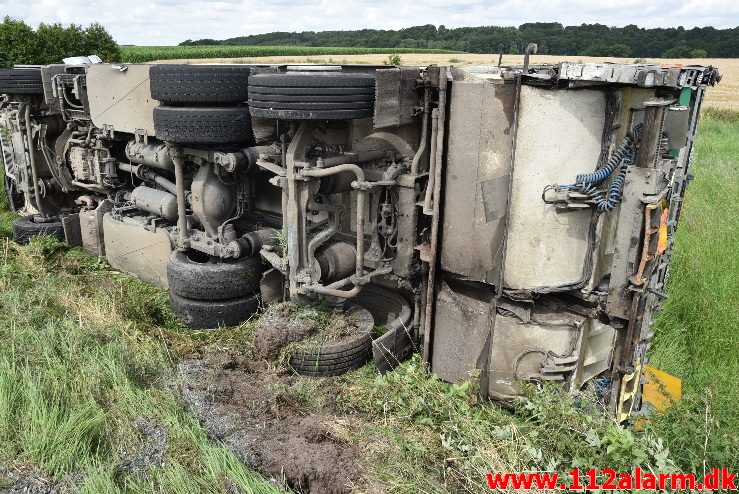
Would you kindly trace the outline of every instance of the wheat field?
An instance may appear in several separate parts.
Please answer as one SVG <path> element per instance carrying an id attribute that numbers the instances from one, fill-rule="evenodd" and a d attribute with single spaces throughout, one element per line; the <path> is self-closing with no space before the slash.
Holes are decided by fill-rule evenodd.
<path id="1" fill-rule="evenodd" d="M 709 89 L 704 103 L 706 107 L 739 111 L 739 59 L 717 59 L 648 59 L 646 62 L 672 65 L 679 64 L 688 65 L 695 64 L 717 66 L 723 75 L 722 81 L 716 86 Z M 342 55 L 325 55 L 298 57 L 292 56 L 282 56 L 237 58 L 160 60 L 152 63 L 321 63 L 362 64 L 381 64 L 386 62 L 391 52 L 383 54 Z M 415 53 L 413 54 L 399 54 L 403 65 L 419 65 L 440 64 L 464 66 L 473 65 L 490 65 L 497 64 L 498 54 L 443 54 Z M 531 58 L 532 63 L 555 63 L 568 60 L 586 62 L 605 61 L 625 63 L 634 63 L 634 58 L 601 58 L 570 56 L 534 55 Z M 523 64 L 523 55 L 503 55 L 503 64 Z"/>

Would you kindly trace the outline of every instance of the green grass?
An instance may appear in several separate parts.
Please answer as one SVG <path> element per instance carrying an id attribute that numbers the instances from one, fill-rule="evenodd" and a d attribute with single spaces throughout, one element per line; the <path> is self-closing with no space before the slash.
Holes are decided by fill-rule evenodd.
<path id="1" fill-rule="evenodd" d="M 0 385 L 0 472 L 9 471 L 18 476 L 34 475 L 54 482 L 66 479 L 79 479 L 79 493 L 140 493 L 163 492 L 192 493 L 231 493 L 237 488 L 246 493 L 280 493 L 276 487 L 242 465 L 225 447 L 211 443 L 195 418 L 186 411 L 177 394 L 173 365 L 179 356 L 212 341 L 241 347 L 251 331 L 248 326 L 215 333 L 184 332 L 168 310 L 166 294 L 137 280 L 108 271 L 106 263 L 51 239 L 37 238 L 24 248 L 10 242 L 7 222 L 13 219 L 1 195 L 2 225 L 0 232 Z M 151 441 L 140 427 L 144 421 L 165 437 L 164 447 L 151 448 Z M 14 482 L 0 474 L 0 490 Z M 138 461 L 139 468 L 130 471 L 125 461 Z"/>
<path id="2" fill-rule="evenodd" d="M 596 400 L 589 392 L 570 396 L 554 383 L 527 387 L 527 398 L 516 403 L 514 412 L 502 409 L 494 403 L 480 399 L 471 382 L 449 385 L 428 372 L 417 355 L 394 372 L 381 377 L 374 376 L 368 368 L 351 375 L 341 401 L 343 408 L 367 417 L 367 421 L 356 425 L 352 438 L 364 445 L 367 470 L 387 488 L 387 492 L 408 493 L 482 492 L 485 473 L 534 471 L 569 472 L 572 468 L 609 467 L 621 471 L 629 471 L 638 465 L 659 472 L 674 471 L 675 467 L 661 441 L 650 433 L 621 428 L 595 405 Z"/>
<path id="3" fill-rule="evenodd" d="M 684 379 L 685 400 L 652 420 L 645 431 L 621 429 L 594 408 L 589 395 L 570 397 L 551 386 L 530 387 L 528 399 L 520 401 L 513 413 L 477 399 L 471 384 L 448 385 L 426 372 L 417 357 L 385 377 L 376 377 L 370 365 L 333 383 L 328 380 L 288 392 L 299 394 L 305 402 L 320 402 L 319 388 L 333 397 L 339 395 L 339 412 L 349 413 L 341 435 L 359 446 L 361 460 L 372 483 L 390 492 L 479 492 L 483 473 L 531 468 L 565 470 L 573 466 L 628 467 L 639 463 L 661 471 L 678 469 L 701 473 L 705 467 L 724 466 L 738 470 L 739 432 L 739 392 L 734 382 L 739 373 L 739 350 L 737 258 L 733 244 L 739 230 L 737 211 L 738 183 L 733 161 L 739 154 L 739 115 L 708 113 L 701 124 L 693 168 L 696 179 L 690 184 L 678 236 L 668 291 L 671 297 L 657 319 L 654 347 L 650 356 L 655 365 Z M 278 492 L 274 486 L 249 470 L 222 446 L 210 442 L 196 420 L 186 411 L 177 394 L 174 363 L 194 349 L 217 342 L 219 347 L 238 352 L 249 343 L 251 326 L 208 332 L 187 331 L 174 319 L 168 307 L 166 293 L 134 279 L 108 270 L 105 262 L 50 240 L 38 239 L 22 248 L 8 240 L 11 215 L 0 193 L 0 393 L 0 468 L 23 474 L 32 473 L 55 480 L 79 478 L 81 492 L 232 492 L 233 485 L 248 493 Z M 131 473 L 124 462 L 149 451 L 151 440 L 139 429 L 142 421 L 165 433 L 167 449 L 148 455 L 149 464 Z"/>
<path id="4" fill-rule="evenodd" d="M 453 51 L 410 48 L 375 48 L 353 47 L 320 47 L 298 46 L 257 46 L 235 45 L 200 45 L 196 46 L 121 46 L 122 62 L 141 63 L 157 60 L 178 59 L 229 58 L 283 56 L 291 56 L 300 57 L 320 55 L 342 55 L 424 53 L 459 53 Z"/>
<path id="5" fill-rule="evenodd" d="M 739 114 L 709 111 L 702 118 L 691 171 L 696 179 L 690 183 L 677 234 L 674 256 L 667 289 L 670 297 L 656 321 L 654 347 L 649 357 L 654 365 L 683 379 L 685 399 L 653 423 L 655 430 L 664 437 L 682 467 L 701 471 L 705 457 L 709 466 L 731 466 L 735 471 L 739 469 L 739 361 L 739 267 L 736 243 L 739 232 L 739 179 L 737 173 L 737 160 L 739 156 Z"/>

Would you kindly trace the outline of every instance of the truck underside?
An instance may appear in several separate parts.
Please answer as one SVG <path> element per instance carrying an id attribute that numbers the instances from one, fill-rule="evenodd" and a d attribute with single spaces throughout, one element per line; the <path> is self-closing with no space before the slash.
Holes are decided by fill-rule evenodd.
<path id="1" fill-rule="evenodd" d="M 417 350 L 438 376 L 452 382 L 476 376 L 483 394 L 506 403 L 521 393 L 520 381 L 558 381 L 572 391 L 590 384 L 621 422 L 639 411 L 652 317 L 663 295 L 704 91 L 721 78 L 714 67 L 575 63 L 532 65 L 520 67 L 193 65 L 57 65 L 0 70 L 0 117 L 5 189 L 12 208 L 23 215 L 13 226 L 15 239 L 21 243 L 36 235 L 54 235 L 108 260 L 111 266 L 169 290 L 172 309 L 187 325 L 200 328 L 239 324 L 267 305 L 286 300 L 372 315 L 371 325 L 383 325 L 388 331 L 362 339 L 361 346 L 324 353 L 319 375 L 334 375 L 363 364 L 373 356 L 379 370 L 386 371 Z"/>

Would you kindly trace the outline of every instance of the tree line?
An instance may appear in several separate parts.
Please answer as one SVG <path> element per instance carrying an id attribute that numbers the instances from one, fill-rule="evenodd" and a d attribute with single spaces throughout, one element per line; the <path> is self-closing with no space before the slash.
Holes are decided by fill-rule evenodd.
<path id="1" fill-rule="evenodd" d="M 64 27 L 61 23 L 47 24 L 41 23 L 36 30 L 21 20 L 16 20 L 6 16 L 0 26 L 0 67 L 11 67 L 16 64 L 37 64 L 41 65 L 61 63 L 63 58 L 74 56 L 98 55 L 104 62 L 115 62 L 120 61 L 120 50 L 118 45 L 105 28 L 98 23 L 94 23 L 85 28 L 74 23 Z"/>
<path id="2" fill-rule="evenodd" d="M 564 26 L 559 23 L 527 23 L 517 27 L 489 26 L 450 28 L 443 26 L 425 25 L 396 30 L 365 29 L 350 31 L 328 31 L 280 32 L 236 37 L 223 40 L 205 39 L 184 41 L 179 45 L 238 45 L 271 46 L 277 45 L 406 48 L 439 49 L 478 53 L 497 53 L 501 51 L 510 54 L 522 53 L 528 43 L 537 42 L 539 54 L 594 56 L 687 58 L 718 57 L 739 57 L 739 27 L 728 29 L 719 29 L 708 27 L 686 29 L 682 27 L 668 28 L 641 28 L 633 24 L 622 27 L 611 27 L 600 24 L 584 24 L 577 26 Z"/>

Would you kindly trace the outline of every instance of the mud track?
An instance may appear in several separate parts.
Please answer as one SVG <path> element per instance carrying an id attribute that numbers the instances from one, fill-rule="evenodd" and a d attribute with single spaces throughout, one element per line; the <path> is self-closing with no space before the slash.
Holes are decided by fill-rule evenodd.
<path id="1" fill-rule="evenodd" d="M 266 362 L 254 360 L 243 356 L 231 356 L 214 352 L 207 352 L 197 358 L 186 359 L 178 366 L 183 399 L 213 438 L 222 442 L 244 463 L 280 485 L 286 486 L 302 493 L 338 494 L 349 493 L 361 480 L 362 476 L 357 463 L 357 453 L 354 447 L 338 438 L 330 427 L 336 419 L 333 413 L 334 403 L 328 402 L 309 413 L 299 404 L 286 399 L 280 391 L 291 387 L 299 377 L 276 369 Z"/>

